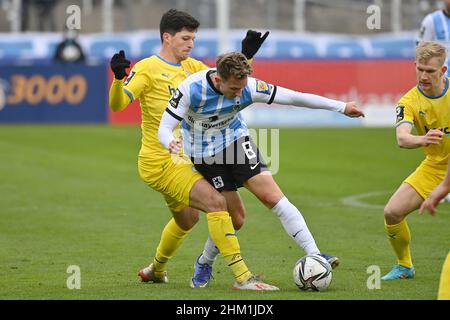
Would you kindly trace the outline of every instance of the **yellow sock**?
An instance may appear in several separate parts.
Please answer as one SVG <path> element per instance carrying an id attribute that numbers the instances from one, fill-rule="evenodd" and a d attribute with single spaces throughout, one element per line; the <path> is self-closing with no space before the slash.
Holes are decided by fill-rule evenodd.
<path id="1" fill-rule="evenodd" d="M 229 213 L 225 211 L 221 211 L 219 212 L 211 212 L 207 214 L 208 228 L 212 239 L 223 256 L 229 267 L 230 267 L 235 278 L 239 282 L 245 281 L 251 274 L 240 254 L 240 246 Z"/>
<path id="2" fill-rule="evenodd" d="M 409 228 L 405 218 L 400 223 L 392 225 L 387 225 L 385 221 L 385 227 L 390 242 L 394 250 L 398 260 L 398 264 L 410 268 L 413 266 L 412 261 L 410 249 L 410 245 L 411 237 Z"/>
<path id="3" fill-rule="evenodd" d="M 187 231 L 180 228 L 177 224 L 173 218 L 167 223 L 164 229 L 161 236 L 160 242 L 158 246 L 156 254 L 153 261 L 153 265 L 156 272 L 161 272 L 165 270 L 167 262 L 174 254 L 177 249 L 181 244 L 186 236 L 190 233 L 191 229 Z"/>
<path id="4" fill-rule="evenodd" d="M 440 279 L 440 283 L 438 296 L 438 300 L 450 300 L 450 252 L 449 252 L 443 266 L 441 275 Z"/>

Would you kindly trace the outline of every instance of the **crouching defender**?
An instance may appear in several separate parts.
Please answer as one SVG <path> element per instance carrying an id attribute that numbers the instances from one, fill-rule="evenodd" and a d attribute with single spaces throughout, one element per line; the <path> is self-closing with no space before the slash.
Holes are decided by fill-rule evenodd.
<path id="1" fill-rule="evenodd" d="M 184 152 L 190 156 L 195 167 L 215 189 L 222 193 L 235 193 L 238 199 L 237 188 L 244 186 L 256 196 L 261 202 L 278 216 L 285 230 L 307 254 L 322 254 L 334 268 L 339 264 L 338 258 L 321 253 L 300 212 L 285 196 L 273 178 L 258 150 L 249 135 L 248 129 L 239 112 L 255 102 L 280 104 L 311 108 L 324 109 L 340 112 L 350 117 L 360 117 L 364 115 L 353 102 L 346 103 L 310 94 L 296 92 L 288 89 L 269 84 L 263 81 L 250 77 L 252 69 L 244 55 L 237 52 L 232 52 L 220 56 L 217 61 L 217 69 L 204 70 L 189 77 L 181 83 L 172 97 L 162 118 L 158 134 L 160 142 L 174 154 L 182 150 L 182 140 L 173 136 L 173 131 L 181 121 L 184 141 Z M 212 274 L 212 265 L 219 251 L 210 237 L 206 243 L 203 253 L 196 259 L 196 269 L 190 285 L 195 288 L 207 286 Z M 230 212 L 233 220 L 241 219 Z"/>

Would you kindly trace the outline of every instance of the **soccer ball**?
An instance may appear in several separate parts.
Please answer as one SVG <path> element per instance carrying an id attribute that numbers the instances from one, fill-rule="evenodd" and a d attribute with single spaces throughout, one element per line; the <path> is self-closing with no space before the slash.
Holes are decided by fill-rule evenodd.
<path id="1" fill-rule="evenodd" d="M 293 270 L 293 277 L 295 282 L 299 289 L 306 291 L 322 291 L 326 290 L 329 286 L 331 282 L 332 278 L 332 269 L 330 265 L 326 259 L 316 254 L 311 255 L 306 255 L 296 262 L 295 266 Z"/>

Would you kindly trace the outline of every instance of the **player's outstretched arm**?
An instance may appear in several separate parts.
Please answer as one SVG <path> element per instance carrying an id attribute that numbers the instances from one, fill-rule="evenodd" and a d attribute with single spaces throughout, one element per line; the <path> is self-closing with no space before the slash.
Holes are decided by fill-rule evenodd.
<path id="1" fill-rule="evenodd" d="M 322 109 L 339 112 L 344 114 L 350 117 L 364 117 L 364 113 L 356 106 L 355 102 L 350 102 L 346 103 L 344 102 L 331 99 L 317 95 L 306 93 L 297 92 L 283 87 L 277 86 L 273 94 L 275 95 L 272 100 L 273 102 L 278 104 L 295 106 L 300 107 L 304 107 L 314 109 Z"/>
<path id="2" fill-rule="evenodd" d="M 123 110 L 131 101 L 129 97 L 124 93 L 123 88 L 123 77 L 127 76 L 126 69 L 130 67 L 130 61 L 125 58 L 125 54 L 123 50 L 118 53 L 114 54 L 110 62 L 110 67 L 114 74 L 114 79 L 111 85 L 109 93 L 109 103 L 111 110 L 115 112 Z"/>

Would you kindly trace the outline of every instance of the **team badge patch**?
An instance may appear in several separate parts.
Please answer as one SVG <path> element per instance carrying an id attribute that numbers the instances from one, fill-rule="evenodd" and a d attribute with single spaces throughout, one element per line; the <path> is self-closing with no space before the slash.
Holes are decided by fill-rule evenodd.
<path id="1" fill-rule="evenodd" d="M 221 176 L 216 176 L 218 177 L 214 177 L 212 180 L 215 188 L 218 189 L 222 187 L 224 187 L 224 183 Z"/>
<path id="2" fill-rule="evenodd" d="M 256 80 L 256 91 L 259 93 L 269 94 L 268 95 L 272 92 L 271 91 L 269 85 L 265 82 L 264 81 Z"/>
<path id="3" fill-rule="evenodd" d="M 404 118 L 404 109 L 405 107 L 401 105 L 399 105 L 398 107 L 397 105 L 396 112 L 396 122 L 399 122 L 403 120 Z"/>
<path id="4" fill-rule="evenodd" d="M 183 95 L 178 89 L 176 89 L 173 94 L 171 99 L 169 101 L 170 104 L 173 108 L 177 108 L 180 101 Z"/>

